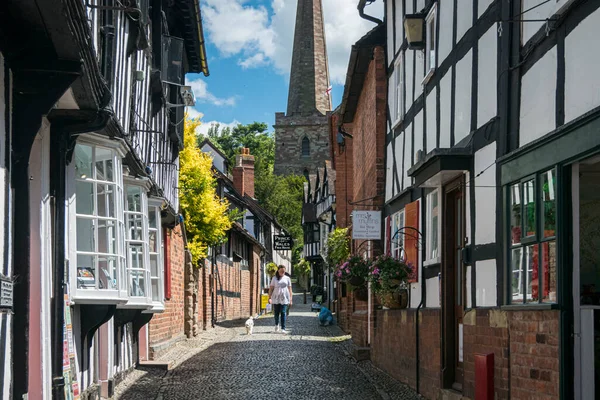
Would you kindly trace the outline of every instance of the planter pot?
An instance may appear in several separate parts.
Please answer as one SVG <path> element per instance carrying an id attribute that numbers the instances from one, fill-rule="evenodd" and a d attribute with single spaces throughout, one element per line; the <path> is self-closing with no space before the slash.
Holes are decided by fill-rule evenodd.
<path id="1" fill-rule="evenodd" d="M 402 289 L 397 291 L 384 293 L 378 296 L 382 305 L 385 307 L 392 309 L 402 309 L 407 308 L 408 304 L 408 290 Z"/>
<path id="2" fill-rule="evenodd" d="M 366 285 L 361 285 L 363 286 L 356 287 L 353 291 L 355 299 L 362 301 L 368 301 L 368 289 Z"/>
<path id="3" fill-rule="evenodd" d="M 364 285 L 365 281 L 363 278 L 353 276 L 349 278 L 347 282 L 351 285 L 356 287 Z"/>

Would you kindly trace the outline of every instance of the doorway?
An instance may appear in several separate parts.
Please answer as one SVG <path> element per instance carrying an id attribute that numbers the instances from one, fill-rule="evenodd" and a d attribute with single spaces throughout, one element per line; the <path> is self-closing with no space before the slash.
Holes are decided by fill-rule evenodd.
<path id="1" fill-rule="evenodd" d="M 442 302 L 443 306 L 443 328 L 444 360 L 443 387 L 462 392 L 464 376 L 463 355 L 463 319 L 465 304 L 465 273 L 461 255 L 465 239 L 465 215 L 464 178 L 455 181 L 444 188 L 444 221 L 442 229 L 443 235 L 443 259 L 442 274 L 443 296 Z"/>
<path id="2" fill-rule="evenodd" d="M 574 373 L 575 399 L 587 400 L 600 399 L 600 253 L 598 249 L 600 245 L 600 155 L 572 165 L 572 172 L 573 250 L 573 314 Z"/>

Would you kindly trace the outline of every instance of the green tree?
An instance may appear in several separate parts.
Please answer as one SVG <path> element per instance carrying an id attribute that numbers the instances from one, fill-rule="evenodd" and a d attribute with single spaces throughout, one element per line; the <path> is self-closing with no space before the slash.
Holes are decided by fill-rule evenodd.
<path id="1" fill-rule="evenodd" d="M 180 190 L 180 205 L 185 224 L 189 249 L 192 255 L 192 260 L 195 265 L 202 258 L 206 257 L 208 246 L 222 242 L 226 237 L 226 233 L 231 227 L 231 215 L 228 202 L 219 198 L 216 192 L 216 180 L 212 170 L 212 158 L 197 147 L 195 130 L 201 124 L 199 119 L 186 119 L 184 124 L 184 147 L 180 154 L 179 186 Z"/>

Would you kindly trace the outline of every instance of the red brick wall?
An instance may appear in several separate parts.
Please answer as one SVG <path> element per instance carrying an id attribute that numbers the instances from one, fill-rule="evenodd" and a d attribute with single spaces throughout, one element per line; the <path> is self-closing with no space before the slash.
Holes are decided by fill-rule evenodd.
<path id="1" fill-rule="evenodd" d="M 165 311 L 154 315 L 149 324 L 149 335 L 150 357 L 152 358 L 157 355 L 153 348 L 157 345 L 163 344 L 184 335 L 184 263 L 185 259 L 184 246 L 181 228 L 178 224 L 173 230 L 168 230 L 167 234 L 170 236 L 170 248 L 165 248 L 165 252 L 169 250 L 171 267 L 171 300 L 165 300 Z"/>
<path id="2" fill-rule="evenodd" d="M 419 370 L 420 374 L 419 381 L 419 392 L 427 398 L 436 398 L 439 391 L 441 380 L 441 328 L 440 324 L 441 318 L 441 309 L 424 309 L 420 311 L 419 332 L 420 339 L 419 348 Z"/>
<path id="3" fill-rule="evenodd" d="M 353 139 L 346 139 L 344 148 L 341 150 L 336 141 L 337 127 L 340 122 L 341 118 L 339 114 L 335 113 L 331 117 L 332 121 L 331 125 L 332 133 L 332 150 L 334 163 L 333 165 L 336 171 L 335 189 L 336 193 L 336 226 L 340 228 L 348 227 L 350 223 L 350 217 L 353 207 L 349 204 L 347 200 L 351 200 L 353 193 Z M 347 124 L 343 128 L 349 133 L 351 133 L 351 125 Z"/>
<path id="4" fill-rule="evenodd" d="M 510 344 L 510 399 L 559 399 L 559 311 L 552 311 L 517 311 L 508 313 Z"/>

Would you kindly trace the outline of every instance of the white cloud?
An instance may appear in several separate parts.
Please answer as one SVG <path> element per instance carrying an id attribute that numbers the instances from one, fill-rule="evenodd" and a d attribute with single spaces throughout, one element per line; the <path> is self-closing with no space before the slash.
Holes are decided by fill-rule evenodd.
<path id="1" fill-rule="evenodd" d="M 271 64 L 279 74 L 289 75 L 290 68 L 297 2 L 290 0 L 271 0 L 273 14 L 269 16 L 269 11 L 263 6 L 250 6 L 247 0 L 202 0 L 202 10 L 204 17 L 204 26 L 209 38 L 224 57 L 235 57 L 243 68 L 251 68 Z M 335 84 L 344 84 L 351 46 L 367 32 L 374 27 L 373 23 L 360 18 L 357 8 L 358 0 L 323 0 L 326 37 L 331 81 Z M 372 15 L 381 19 L 383 14 L 383 1 L 378 1 L 366 9 L 367 14 Z"/>
<path id="2" fill-rule="evenodd" d="M 208 131 L 210 127 L 216 124 L 219 124 L 221 129 L 227 127 L 232 128 L 240 124 L 240 122 L 234 119 L 232 122 L 228 123 L 216 121 L 211 121 L 205 122 L 203 121 L 196 131 L 197 134 L 201 134 L 205 136 L 208 134 Z"/>
<path id="3" fill-rule="evenodd" d="M 208 91 L 207 87 L 207 83 L 201 79 L 191 80 L 186 81 L 187 85 L 191 86 L 197 101 L 204 103 L 209 103 L 218 106 L 234 106 L 236 102 L 236 98 L 233 96 L 226 98 L 220 98 Z"/>

